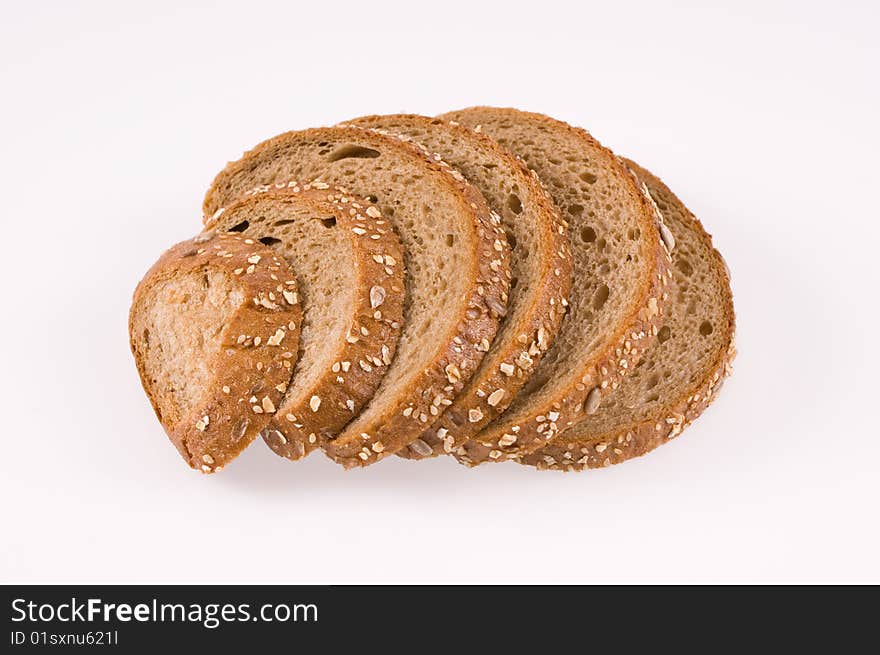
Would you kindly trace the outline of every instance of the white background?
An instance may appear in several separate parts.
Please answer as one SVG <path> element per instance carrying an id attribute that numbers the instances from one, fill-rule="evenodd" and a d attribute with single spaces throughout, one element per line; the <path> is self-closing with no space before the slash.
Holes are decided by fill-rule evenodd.
<path id="1" fill-rule="evenodd" d="M 15 3 L 3 1 L 0 16 L 0 156 L 3 284 L 0 485 L 0 582 L 281 582 L 880 582 L 877 308 L 879 88 L 876 2 L 735 2 L 709 9 L 701 3 L 571 2 L 313 3 Z M 583 475 L 544 473 L 510 464 L 466 470 L 447 458 L 419 463 L 390 459 L 370 469 L 346 472 L 318 455 L 293 465 L 256 444 L 219 476 L 202 476 L 187 469 L 160 429 L 138 382 L 128 347 L 126 320 L 131 291 L 165 247 L 198 231 L 202 194 L 222 165 L 259 141 L 284 130 L 331 124 L 360 114 L 405 111 L 432 114 L 474 104 L 495 104 L 544 112 L 588 128 L 598 139 L 661 175 L 707 225 L 732 269 L 741 355 L 716 405 L 677 440 L 640 460 Z"/>

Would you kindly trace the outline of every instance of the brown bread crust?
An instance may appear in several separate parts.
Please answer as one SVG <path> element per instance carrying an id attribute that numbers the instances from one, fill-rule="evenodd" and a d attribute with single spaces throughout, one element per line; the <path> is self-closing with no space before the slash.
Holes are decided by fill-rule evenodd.
<path id="1" fill-rule="evenodd" d="M 461 303 L 463 310 L 443 333 L 430 335 L 426 348 L 434 344 L 429 364 L 419 371 L 414 371 L 406 393 L 385 402 L 384 410 L 367 425 L 360 424 L 357 418 L 335 438 L 323 444 L 327 455 L 347 468 L 372 464 L 406 447 L 419 437 L 439 410 L 433 403 L 436 398 L 449 399 L 458 394 L 476 369 L 484 354 L 479 348 L 480 342 L 494 340 L 500 318 L 505 311 L 510 280 L 509 265 L 509 248 L 498 216 L 490 211 L 481 195 L 465 179 L 438 156 L 432 155 L 413 144 L 357 127 L 336 127 L 285 133 L 260 144 L 245 154 L 241 160 L 229 164 L 215 179 L 206 195 L 204 206 L 206 216 L 210 216 L 226 202 L 224 189 L 237 177 L 249 175 L 289 143 L 312 141 L 347 142 L 386 151 L 416 164 L 429 176 L 442 178 L 442 184 L 459 205 L 464 228 L 471 231 L 469 246 L 475 255 L 472 266 L 458 273 L 468 281 L 468 290 Z M 267 179 L 262 183 L 271 184 L 279 180 Z M 501 244 L 501 250 L 496 250 L 496 243 Z"/>
<path id="2" fill-rule="evenodd" d="M 630 168 L 652 189 L 658 189 L 677 204 L 683 216 L 689 219 L 689 227 L 711 254 L 715 271 L 722 283 L 723 313 L 727 320 L 724 328 L 726 336 L 717 352 L 713 363 L 702 377 L 683 387 L 675 397 L 668 399 L 655 415 L 643 420 L 620 426 L 611 433 L 587 439 L 579 439 L 577 426 L 557 437 L 552 443 L 537 451 L 518 459 L 522 463 L 549 470 L 579 471 L 589 468 L 597 468 L 619 463 L 645 454 L 675 437 L 702 413 L 717 395 L 726 377 L 732 373 L 732 363 L 736 355 L 735 340 L 735 317 L 728 269 L 721 255 L 713 246 L 711 237 L 696 218 L 660 179 L 631 161 L 626 161 Z"/>
<path id="3" fill-rule="evenodd" d="M 269 249 L 252 240 L 233 235 L 221 234 L 214 236 L 200 236 L 176 245 L 163 254 L 147 273 L 135 291 L 129 321 L 131 347 L 143 386 L 161 423 L 182 456 L 192 468 L 208 473 L 219 471 L 248 445 L 268 423 L 289 383 L 297 352 L 302 312 L 297 302 L 289 303 L 278 289 L 296 291 L 295 277 L 289 266 Z M 211 368 L 215 375 L 210 389 L 206 389 L 200 407 L 173 424 L 163 416 L 145 368 L 145 348 L 136 332 L 139 313 L 147 311 L 143 305 L 150 289 L 181 274 L 212 268 L 219 269 L 228 273 L 243 290 L 244 300 L 221 331 L 221 350 L 214 355 Z"/>
<path id="4" fill-rule="evenodd" d="M 509 247 L 499 217 L 489 209 L 482 195 L 465 180 L 462 175 L 440 158 L 413 144 L 404 144 L 422 154 L 429 166 L 443 172 L 462 198 L 462 210 L 473 216 L 476 245 L 478 254 L 476 270 L 462 272 L 474 280 L 465 304 L 468 309 L 444 341 L 443 349 L 430 366 L 424 369 L 413 386 L 410 396 L 389 409 L 365 431 L 349 431 L 325 446 L 325 452 L 335 461 L 348 468 L 368 465 L 405 448 L 419 437 L 426 423 L 439 414 L 437 399 L 455 398 L 478 367 L 485 353 L 481 345 L 484 341 L 493 342 L 501 319 L 506 310 L 510 280 Z"/>
<path id="5" fill-rule="evenodd" d="M 653 261 L 650 274 L 643 279 L 633 293 L 635 299 L 630 311 L 608 335 L 593 355 L 580 364 L 577 374 L 558 394 L 522 416 L 515 416 L 511 411 L 505 414 L 453 453 L 460 462 L 467 465 L 513 458 L 533 452 L 550 442 L 563 430 L 576 423 L 587 413 L 594 411 L 596 399 L 618 387 L 621 380 L 636 363 L 657 334 L 663 306 L 667 299 L 665 289 L 671 277 L 669 251 L 660 236 L 662 217 L 650 197 L 629 169 L 609 150 L 600 144 L 586 131 L 543 115 L 515 110 L 475 107 L 445 114 L 440 118 L 457 121 L 478 128 L 472 116 L 484 111 L 492 111 L 513 121 L 532 121 L 547 129 L 564 131 L 570 139 L 581 141 L 585 148 L 603 158 L 603 165 L 620 174 L 632 187 L 630 191 L 640 204 L 648 261 Z"/>
<path id="6" fill-rule="evenodd" d="M 243 219 L 241 213 L 258 201 L 268 198 L 279 202 L 309 207 L 317 217 L 333 216 L 351 242 L 352 266 L 356 273 L 356 297 L 353 315 L 338 319 L 348 321 L 348 331 L 335 347 L 335 355 L 313 387 L 297 397 L 285 397 L 277 411 L 261 434 L 268 446 L 279 455 L 294 460 L 301 458 L 337 434 L 371 399 L 395 353 L 402 326 L 404 297 L 404 259 L 401 244 L 394 231 L 375 205 L 342 189 L 319 182 L 307 183 L 289 181 L 256 188 L 209 219 L 205 230 L 224 231 L 233 228 Z M 259 226 L 249 226 L 242 234 L 264 235 Z M 379 234 L 381 239 L 371 239 L 372 234 Z"/>
<path id="7" fill-rule="evenodd" d="M 439 420 L 421 435 L 419 441 L 397 454 L 415 459 L 451 453 L 501 414 L 528 380 L 531 373 L 515 367 L 514 363 L 523 351 L 530 351 L 535 367 L 558 331 L 564 315 L 571 286 L 571 261 L 565 223 L 534 172 L 490 138 L 455 122 L 415 115 L 391 115 L 387 116 L 368 116 L 352 120 L 351 124 L 368 127 L 409 140 L 407 136 L 395 135 L 396 130 L 412 127 L 442 133 L 450 142 L 465 144 L 477 160 L 466 164 L 476 166 L 481 162 L 491 162 L 513 178 L 533 221 L 531 228 L 538 233 L 541 249 L 528 253 L 540 262 L 539 280 L 530 283 L 529 311 L 518 313 L 516 324 L 510 321 L 511 311 L 502 322 L 502 330 L 491 345 L 479 368 L 463 390 L 441 414 Z M 502 372 L 500 365 L 512 366 L 517 374 L 509 375 Z M 468 178 L 467 166 L 448 160 Z M 493 207 L 499 214 L 504 207 Z"/>

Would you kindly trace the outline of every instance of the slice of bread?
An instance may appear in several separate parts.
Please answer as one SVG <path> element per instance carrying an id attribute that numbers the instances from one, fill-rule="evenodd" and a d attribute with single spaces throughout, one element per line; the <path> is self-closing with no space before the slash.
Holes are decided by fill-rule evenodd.
<path id="1" fill-rule="evenodd" d="M 509 251 L 499 217 L 491 213 L 480 193 L 468 184 L 458 172 L 413 145 L 366 129 L 352 128 L 322 128 L 282 134 L 255 147 L 240 160 L 229 164 L 215 179 L 205 198 L 204 210 L 208 217 L 244 192 L 259 185 L 295 179 L 309 179 L 344 187 L 377 203 L 383 215 L 396 229 L 404 248 L 406 301 L 403 328 L 396 356 L 370 403 L 339 435 L 324 445 L 325 452 L 344 466 L 368 465 L 411 444 L 424 431 L 445 401 L 454 398 L 477 367 L 485 352 L 481 344 L 493 341 L 500 317 L 505 314 L 509 281 Z M 378 241 L 392 225 L 377 227 L 368 237 Z"/>
<path id="2" fill-rule="evenodd" d="M 621 386 L 604 400 L 600 411 L 561 434 L 544 448 L 523 458 L 523 462 L 541 468 L 571 470 L 608 466 L 646 453 L 676 436 L 715 398 L 726 376 L 730 374 L 735 351 L 734 341 L 735 321 L 729 274 L 721 255 L 713 247 L 711 237 L 677 197 L 657 177 L 631 162 L 627 162 L 647 187 L 664 216 L 665 223 L 674 236 L 676 244 L 673 254 L 673 280 L 668 289 L 671 299 L 656 341 Z"/>
<path id="3" fill-rule="evenodd" d="M 574 269 L 568 312 L 556 340 L 519 396 L 505 413 L 455 453 L 466 464 L 526 454 L 549 442 L 561 431 L 597 410 L 605 396 L 618 386 L 622 377 L 632 369 L 657 332 L 670 256 L 660 236 L 661 219 L 653 202 L 624 164 L 585 131 L 545 116 L 508 109 L 478 107 L 441 115 L 489 135 L 524 160 L 529 167 L 535 170 L 568 222 Z M 527 356 L 517 366 L 532 367 Z"/>
<path id="4" fill-rule="evenodd" d="M 135 291 L 129 321 L 131 347 L 143 386 L 159 419 L 175 446 L 191 467 L 206 473 L 218 471 L 236 456 L 255 438 L 272 417 L 290 380 L 297 353 L 301 315 L 294 275 L 288 264 L 263 245 L 236 235 L 199 236 L 169 249 L 148 272 Z"/>
<path id="5" fill-rule="evenodd" d="M 535 367 L 559 330 L 571 285 L 571 262 L 564 224 L 551 200 L 534 173 L 491 139 L 459 124 L 415 115 L 366 116 L 355 120 L 351 124 L 377 129 L 417 141 L 455 168 L 484 195 L 491 209 L 500 215 L 511 249 L 511 267 L 512 279 L 508 310 L 495 341 L 482 344 L 488 351 L 479 368 L 462 391 L 442 413 L 439 420 L 406 450 L 400 452 L 413 458 L 452 452 L 503 412 L 526 382 L 534 368 L 516 367 L 519 357 L 530 357 Z"/>
<path id="6" fill-rule="evenodd" d="M 296 271 L 303 316 L 299 355 L 292 380 L 273 418 L 263 432 L 263 439 L 277 454 L 297 460 L 336 434 L 361 411 L 372 397 L 393 358 L 401 331 L 404 300 L 403 252 L 400 242 L 374 205 L 339 188 L 290 181 L 257 188 L 208 219 L 206 230 L 239 233 L 268 245 Z M 381 234 L 381 239 L 369 238 L 373 234 Z"/>

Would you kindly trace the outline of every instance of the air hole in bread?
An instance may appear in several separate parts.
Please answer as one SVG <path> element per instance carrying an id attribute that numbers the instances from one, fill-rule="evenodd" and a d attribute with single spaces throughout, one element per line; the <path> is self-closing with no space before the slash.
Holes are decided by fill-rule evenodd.
<path id="1" fill-rule="evenodd" d="M 259 241 L 265 245 L 270 246 L 276 245 L 281 243 L 281 240 L 277 238 L 269 236 L 259 238 Z"/>
<path id="2" fill-rule="evenodd" d="M 435 217 L 433 215 L 433 209 L 431 205 L 425 204 L 423 202 L 421 209 L 423 217 L 429 229 L 430 228 L 434 228 L 436 221 Z M 432 233 L 429 233 L 429 238 L 433 238 L 436 236 Z"/>
<path id="3" fill-rule="evenodd" d="M 333 215 L 332 216 L 319 219 L 322 224 L 325 228 L 331 228 L 336 226 L 336 219 Z"/>
<path id="4" fill-rule="evenodd" d="M 509 208 L 513 213 L 518 215 L 522 213 L 523 207 L 520 198 L 515 194 L 510 194 L 507 203 Z"/>
<path id="5" fill-rule="evenodd" d="M 699 331 L 701 335 L 706 336 L 711 335 L 714 329 L 711 321 L 706 320 L 701 323 L 699 327 Z"/>
<path id="6" fill-rule="evenodd" d="M 610 291 L 609 287 L 603 283 L 597 290 L 594 296 L 593 301 L 593 308 L 597 310 L 601 309 L 609 297 Z"/>
<path id="7" fill-rule="evenodd" d="M 512 277 L 510 283 L 510 288 L 511 290 L 515 289 L 518 283 L 518 277 Z"/>
<path id="8" fill-rule="evenodd" d="M 647 380 L 646 385 L 647 389 L 652 389 L 657 386 L 660 381 L 660 376 L 654 372 Z M 640 364 L 644 362 L 644 360 L 640 360 Z"/>
<path id="9" fill-rule="evenodd" d="M 671 330 L 669 326 L 663 326 L 658 332 L 657 337 L 657 341 L 660 343 L 666 342 L 671 336 Z"/>
<path id="10" fill-rule="evenodd" d="M 515 249 L 518 243 L 516 238 L 512 231 L 505 231 L 505 235 L 511 250 Z"/>
<path id="11" fill-rule="evenodd" d="M 594 242 L 596 239 L 596 232 L 592 227 L 586 226 L 581 229 L 580 234 L 581 240 L 586 243 Z"/>
<path id="12" fill-rule="evenodd" d="M 639 228 L 632 228 L 628 230 L 628 238 L 631 240 L 636 241 L 640 238 L 641 234 Z"/>
<path id="13" fill-rule="evenodd" d="M 245 220 L 229 228 L 228 232 L 243 232 L 247 230 L 249 226 L 249 222 Z"/>
<path id="14" fill-rule="evenodd" d="M 367 194 L 366 199 L 372 203 L 378 203 L 378 200 L 377 196 L 373 195 L 368 195 Z"/>
<path id="15" fill-rule="evenodd" d="M 453 247 L 455 239 L 453 234 L 447 234 L 445 237 L 445 243 L 447 247 Z"/>
<path id="16" fill-rule="evenodd" d="M 594 184 L 597 180 L 597 176 L 587 171 L 580 173 L 580 179 L 589 184 Z"/>
<path id="17" fill-rule="evenodd" d="M 693 268 L 689 262 L 685 258 L 680 258 L 675 262 L 676 267 L 686 276 L 690 276 L 693 272 Z"/>
<path id="18" fill-rule="evenodd" d="M 280 227 L 292 224 L 296 222 L 294 220 L 290 220 L 284 219 L 286 220 L 280 220 L 275 222 L 274 224 L 276 227 Z"/>
<path id="19" fill-rule="evenodd" d="M 575 216 L 580 216 L 584 210 L 584 206 L 580 204 L 570 204 L 567 210 L 570 215 Z"/>
<path id="20" fill-rule="evenodd" d="M 596 243 L 597 250 L 601 252 L 604 251 L 607 245 L 607 240 L 603 238 L 599 239 Z"/>
<path id="21" fill-rule="evenodd" d="M 381 155 L 379 151 L 369 148 L 353 144 L 347 144 L 339 147 L 327 156 L 327 159 L 332 162 L 350 158 L 364 159 L 371 158 L 377 158 Z"/>

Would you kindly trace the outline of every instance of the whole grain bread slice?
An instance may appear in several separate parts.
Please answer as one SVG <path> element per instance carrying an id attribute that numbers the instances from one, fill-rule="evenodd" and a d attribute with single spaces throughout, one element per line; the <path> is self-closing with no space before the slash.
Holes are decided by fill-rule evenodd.
<path id="1" fill-rule="evenodd" d="M 377 206 L 338 187 L 290 181 L 257 188 L 213 215 L 206 224 L 206 231 L 237 233 L 267 244 L 296 271 L 303 316 L 298 359 L 291 383 L 261 436 L 276 454 L 298 460 L 326 440 L 333 437 L 360 412 L 373 395 L 394 356 L 402 327 L 404 298 L 404 264 L 401 244 L 393 230 L 385 230 L 378 241 L 369 237 L 386 225 Z"/>
<path id="2" fill-rule="evenodd" d="M 571 261 L 565 223 L 535 174 L 495 141 L 464 126 L 436 118 L 399 114 L 384 116 L 369 116 L 352 120 L 351 124 L 379 130 L 416 141 L 442 157 L 482 193 L 491 209 L 500 216 L 511 250 L 511 288 L 507 311 L 495 340 L 480 345 L 488 351 L 479 368 L 461 392 L 441 414 L 439 419 L 401 454 L 415 458 L 452 452 L 502 413 L 527 381 L 559 329 L 571 287 Z M 532 359 L 532 368 L 517 367 L 516 363 L 524 354 Z"/>
<path id="3" fill-rule="evenodd" d="M 568 311 L 557 338 L 518 397 L 505 413 L 455 453 L 461 462 L 469 464 L 526 454 L 551 441 L 558 433 L 596 411 L 606 395 L 616 388 L 626 373 L 632 369 L 657 332 L 668 275 L 669 252 L 661 237 L 662 220 L 648 194 L 622 162 L 583 130 L 542 115 L 510 109 L 479 107 L 444 114 L 441 118 L 457 121 L 489 136 L 524 160 L 539 176 L 569 224 L 574 270 Z M 526 369 L 534 366 L 527 353 L 517 365 Z"/>
<path id="4" fill-rule="evenodd" d="M 404 247 L 406 302 L 402 332 L 396 356 L 369 404 L 337 437 L 323 445 L 328 455 L 346 467 L 370 464 L 409 445 L 424 431 L 444 401 L 455 397 L 476 369 L 484 354 L 481 344 L 494 339 L 500 317 L 505 313 L 509 283 L 509 251 L 499 217 L 491 213 L 480 193 L 468 184 L 456 170 L 412 144 L 360 128 L 324 128 L 284 133 L 257 146 L 240 160 L 229 164 L 215 179 L 205 198 L 204 211 L 209 217 L 240 194 L 256 186 L 294 179 L 308 179 L 341 186 L 376 203 L 388 225 L 379 225 L 368 233 L 370 239 L 381 240 L 394 226 Z M 368 336 L 366 325 L 352 339 Z"/>
<path id="5" fill-rule="evenodd" d="M 731 368 L 734 355 L 735 317 L 728 270 L 720 254 L 713 246 L 711 237 L 696 218 L 659 178 L 632 162 L 627 163 L 647 186 L 676 241 L 673 257 L 673 279 L 668 289 L 671 299 L 656 341 L 620 387 L 606 398 L 600 411 L 560 434 L 551 444 L 522 458 L 523 463 L 547 469 L 578 470 L 615 464 L 646 453 L 676 436 L 705 409 L 716 396 Z"/>
<path id="6" fill-rule="evenodd" d="M 153 265 L 135 291 L 129 319 L 130 344 L 143 386 L 160 421 L 179 452 L 191 467 L 206 473 L 219 471 L 251 442 L 270 420 L 289 382 L 296 359 L 301 318 L 294 275 L 288 264 L 266 247 L 249 238 L 224 234 L 213 236 L 200 236 L 173 246 Z M 283 291 L 276 297 L 274 292 L 280 283 Z"/>

